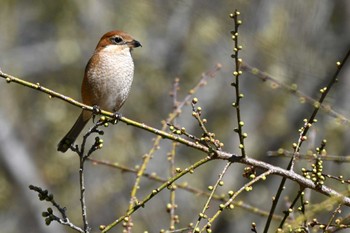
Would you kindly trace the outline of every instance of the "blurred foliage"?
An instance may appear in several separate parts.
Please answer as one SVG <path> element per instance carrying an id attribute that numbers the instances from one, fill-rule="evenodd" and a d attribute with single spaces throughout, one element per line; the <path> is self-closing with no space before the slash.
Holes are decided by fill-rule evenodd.
<path id="1" fill-rule="evenodd" d="M 275 0 L 243 1 L 177 0 L 173 1 L 95 0 L 49 1 L 2 0 L 0 4 L 0 66 L 5 72 L 48 87 L 73 98 L 80 99 L 80 86 L 85 66 L 102 34 L 113 29 L 120 29 L 128 32 L 141 42 L 143 47 L 134 51 L 135 77 L 131 95 L 121 111 L 124 116 L 161 128 L 161 122 L 172 109 L 172 100 L 168 95 L 175 77 L 180 77 L 179 101 L 183 98 L 204 72 L 213 68 L 218 62 L 224 66 L 218 75 L 196 94 L 210 129 L 224 142 L 226 151 L 237 152 L 237 136 L 232 132 L 235 124 L 234 111 L 230 106 L 235 97 L 230 84 L 232 80 L 233 62 L 231 58 L 232 44 L 229 33 L 233 26 L 227 15 L 237 8 L 241 13 L 243 24 L 240 30 L 240 42 L 243 46 L 242 57 L 245 62 L 268 73 L 280 81 L 289 84 L 295 83 L 305 93 L 316 99 L 319 88 L 323 87 L 335 69 L 335 62 L 343 56 L 349 44 L 350 32 L 350 2 L 346 0 L 331 1 L 321 0 Z M 8 139 L 16 138 L 27 153 L 30 162 L 18 161 L 17 166 L 24 176 L 35 173 L 39 180 L 31 180 L 32 184 L 43 183 L 61 204 L 69 208 L 68 213 L 72 221 L 80 222 L 77 162 L 74 153 L 60 154 L 56 151 L 56 144 L 74 122 L 80 110 L 32 90 L 0 81 L 0 117 L 11 129 Z M 245 97 L 242 101 L 242 114 L 249 137 L 246 141 L 248 155 L 284 166 L 287 160 L 267 157 L 267 151 L 284 147 L 290 149 L 297 136 L 303 119 L 309 116 L 313 106 L 300 103 L 296 97 L 281 89 L 273 87 L 250 74 L 244 74 L 241 82 Z M 89 218 L 93 227 L 110 222 L 125 211 L 129 202 L 129 192 L 136 176 L 105 167 L 90 164 L 87 174 L 87 197 Z M 65 228 L 44 227 L 40 214 L 24 196 L 31 197 L 30 202 L 35 202 L 35 196 L 27 187 L 29 183 L 19 181 L 11 167 L 2 160 L 0 174 L 0 223 L 3 232 L 15 233 L 22 232 L 71 232 Z M 132 167 L 140 164 L 142 156 L 151 148 L 153 135 L 120 123 L 106 129 L 104 148 L 95 154 L 94 158 L 109 160 Z M 328 153 L 336 155 L 350 155 L 348 125 L 341 124 L 324 112 L 320 112 L 319 122 L 313 130 L 314 138 L 306 149 L 313 148 L 324 138 L 328 139 Z M 157 232 L 162 228 L 167 228 L 169 221 L 164 209 L 170 195 L 164 192 L 144 209 L 134 215 L 135 232 Z M 350 89 L 349 68 L 346 68 L 327 102 L 337 111 L 346 116 L 350 116 Z M 186 226 L 201 209 L 205 198 L 199 198 L 184 191 L 178 191 L 177 200 L 181 226 Z M 224 161 L 215 161 L 201 168 L 185 180 L 193 187 L 204 188 L 213 183 L 224 166 Z M 248 232 L 254 214 L 238 211 L 233 219 L 228 211 L 218 224 L 222 232 Z M 170 177 L 166 153 L 171 149 L 171 142 L 163 141 L 148 170 L 165 178 Z M 266 210 L 279 180 L 275 176 L 272 181 L 260 188 L 259 198 L 255 194 L 244 195 L 244 200 Z M 242 167 L 236 165 L 226 176 L 223 191 L 240 187 L 244 181 L 241 177 Z M 178 166 L 184 167 L 200 159 L 196 152 L 180 146 L 176 159 Z M 191 132 L 200 132 L 191 114 L 190 107 L 186 107 L 178 123 Z M 325 167 L 334 175 L 350 176 L 345 164 L 326 163 Z M 145 178 L 141 184 L 139 195 L 140 199 L 158 185 Z M 25 173 L 28 167 L 34 168 L 31 173 Z M 0 148 L 0 158 L 5 153 Z"/>

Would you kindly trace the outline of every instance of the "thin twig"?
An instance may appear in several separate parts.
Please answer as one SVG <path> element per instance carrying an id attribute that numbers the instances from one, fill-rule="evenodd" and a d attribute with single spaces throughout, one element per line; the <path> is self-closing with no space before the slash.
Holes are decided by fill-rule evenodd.
<path id="1" fill-rule="evenodd" d="M 37 192 L 40 200 L 50 202 L 60 213 L 62 217 L 63 218 L 56 216 L 51 208 L 48 208 L 47 211 L 42 213 L 43 217 L 45 217 L 45 221 L 48 226 L 52 221 L 56 221 L 61 224 L 69 227 L 76 231 L 83 233 L 85 233 L 85 231 L 81 228 L 75 225 L 71 222 L 70 221 L 66 213 L 66 209 L 65 207 L 61 207 L 55 200 L 53 194 L 51 194 L 46 190 L 44 190 L 38 186 L 30 185 L 29 188 L 30 189 Z"/>
<path id="2" fill-rule="evenodd" d="M 240 69 L 240 64 L 242 63 L 242 59 L 239 58 L 239 52 L 242 48 L 243 47 L 239 45 L 238 40 L 239 35 L 238 30 L 239 27 L 242 23 L 242 21 L 238 18 L 240 14 L 239 10 L 235 10 L 235 12 L 230 14 L 230 16 L 234 21 L 234 29 L 235 30 L 231 31 L 231 36 L 234 43 L 232 58 L 234 59 L 235 66 L 235 70 L 233 73 L 235 80 L 231 84 L 235 89 L 235 102 L 231 105 L 236 109 L 237 127 L 234 131 L 238 134 L 239 138 L 239 147 L 241 151 L 241 154 L 244 158 L 246 155 L 244 141 L 245 137 L 246 139 L 245 133 L 243 133 L 243 129 L 244 123 L 241 116 L 240 105 L 241 100 L 244 96 L 244 94 L 240 92 L 240 87 L 239 83 L 241 74 L 242 76 L 242 72 Z"/>
<path id="3" fill-rule="evenodd" d="M 333 221 L 335 217 L 339 212 L 341 207 L 342 207 L 342 204 L 339 204 L 335 210 L 333 211 L 332 215 L 327 224 L 326 227 L 325 227 L 323 232 L 328 232 L 328 230 Z"/>
<path id="4" fill-rule="evenodd" d="M 102 118 L 98 121 L 84 134 L 82 142 L 80 146 L 71 146 L 71 148 L 79 157 L 79 177 L 80 197 L 81 209 L 82 213 L 83 225 L 84 233 L 89 233 L 91 229 L 88 222 L 87 211 L 86 201 L 86 197 L 85 192 L 86 192 L 85 183 L 85 173 L 84 166 L 86 161 L 92 153 L 101 147 L 102 143 L 100 142 L 98 136 L 95 141 L 95 142 L 88 151 L 89 152 L 85 153 L 86 143 L 88 138 L 95 133 L 102 134 L 104 133 L 100 130 L 98 128 L 106 123 L 112 121 L 104 118 L 106 117 L 100 117 Z"/>
<path id="5" fill-rule="evenodd" d="M 320 155 L 323 161 L 327 161 L 339 163 L 349 163 L 350 161 L 350 155 L 338 155 L 340 156 L 334 155 L 330 155 L 326 154 L 328 155 Z M 280 150 L 276 151 L 268 151 L 267 154 L 268 156 L 275 157 L 273 156 L 284 158 L 289 158 L 293 156 L 293 152 L 291 151 L 285 150 L 283 148 L 280 152 Z M 311 160 L 315 159 L 315 156 L 312 154 L 301 154 L 299 153 L 297 158 L 303 160 Z"/>
<path id="6" fill-rule="evenodd" d="M 223 211 L 231 206 L 235 198 L 244 191 L 248 189 L 254 184 L 260 180 L 265 180 L 268 175 L 272 174 L 272 171 L 269 170 L 256 177 L 247 183 L 243 186 L 237 191 L 233 193 L 232 197 L 224 204 L 221 204 L 219 209 L 212 217 L 208 219 L 208 223 L 203 227 L 202 232 L 206 227 L 207 229 L 208 225 L 212 223 Z"/>
<path id="7" fill-rule="evenodd" d="M 206 211 L 209 207 L 211 201 L 215 192 L 219 186 L 219 185 L 222 181 L 223 177 L 226 173 L 226 172 L 231 164 L 231 162 L 228 162 L 225 166 L 223 170 L 220 174 L 214 186 L 213 187 L 209 197 L 208 198 L 200 214 L 199 215 L 198 219 L 194 227 L 194 229 L 197 229 L 202 218 L 204 218 L 206 216 L 205 213 Z"/>
<path id="8" fill-rule="evenodd" d="M 79 177 L 80 191 L 80 195 L 81 195 L 80 199 L 82 214 L 84 228 L 84 232 L 88 233 L 90 231 L 87 218 L 86 202 L 85 197 L 85 188 L 84 169 L 84 159 L 82 158 L 80 158 Z"/>
<path id="9" fill-rule="evenodd" d="M 175 229 L 175 225 L 178 221 L 175 214 L 176 204 L 176 195 L 175 188 L 171 188 L 170 191 L 170 202 L 167 206 L 167 211 L 169 212 L 170 218 L 169 230 L 173 230 Z M 168 156 L 169 166 L 169 172 L 171 177 L 174 177 L 176 174 L 175 161 L 177 142 L 173 142 L 172 145 L 171 151 Z M 173 89 L 171 93 L 171 94 L 173 101 L 173 109 L 176 109 L 178 104 L 177 97 L 178 96 L 179 84 L 180 79 L 176 78 L 174 81 L 173 85 Z M 176 118 L 174 118 L 171 122 L 172 124 L 176 124 Z M 175 186 L 177 185 L 173 186 L 171 187 L 177 187 Z"/>
<path id="10" fill-rule="evenodd" d="M 175 225 L 178 221 L 178 220 L 175 214 L 176 205 L 176 201 L 175 196 L 176 198 L 176 191 L 175 193 L 176 188 L 170 188 L 170 202 L 168 207 L 167 205 L 167 211 L 169 212 L 170 216 L 170 221 L 169 230 L 173 230 L 175 229 Z M 170 165 L 169 167 L 171 176 L 173 177 L 176 175 L 175 160 L 176 151 L 177 143 L 175 142 L 173 142 L 171 151 L 169 154 L 169 161 Z M 172 187 L 177 187 L 177 185 L 172 185 Z"/>
<path id="11" fill-rule="evenodd" d="M 250 73 L 259 78 L 263 81 L 268 81 L 272 82 L 275 86 L 282 87 L 283 89 L 288 91 L 294 95 L 300 98 L 304 101 L 304 100 L 308 103 L 312 105 L 313 105 L 318 102 L 317 101 L 304 93 L 297 88 L 296 84 L 289 85 L 277 80 L 278 79 L 274 77 L 244 62 L 241 65 L 241 69 Z M 335 111 L 330 105 L 322 103 L 320 106 L 321 110 L 333 117 L 337 118 L 341 123 L 350 124 L 350 120 L 348 118 L 341 114 Z"/>
<path id="12" fill-rule="evenodd" d="M 302 195 L 302 193 L 304 190 L 302 187 L 298 192 L 296 196 L 293 201 L 289 207 L 289 209 L 285 211 L 284 212 L 285 215 L 280 224 L 279 227 L 279 228 L 283 229 L 282 228 L 285 222 L 289 216 L 294 207 L 298 200 Z"/>

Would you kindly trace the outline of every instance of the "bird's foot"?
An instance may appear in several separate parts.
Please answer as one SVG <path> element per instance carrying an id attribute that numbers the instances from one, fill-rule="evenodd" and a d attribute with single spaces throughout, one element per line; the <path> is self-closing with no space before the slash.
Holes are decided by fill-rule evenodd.
<path id="1" fill-rule="evenodd" d="M 117 124 L 122 117 L 122 114 L 118 112 L 114 112 L 113 115 L 113 122 L 111 123 L 116 124 Z"/>
<path id="2" fill-rule="evenodd" d="M 98 105 L 94 105 L 93 108 L 93 112 L 92 110 L 93 116 L 93 121 L 95 124 L 95 116 L 100 114 L 101 112 L 101 110 L 99 106 Z"/>

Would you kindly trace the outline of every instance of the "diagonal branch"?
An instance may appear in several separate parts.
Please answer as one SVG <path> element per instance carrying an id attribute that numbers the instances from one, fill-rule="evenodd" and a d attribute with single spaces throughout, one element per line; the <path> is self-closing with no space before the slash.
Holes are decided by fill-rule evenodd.
<path id="1" fill-rule="evenodd" d="M 50 98 L 57 98 L 62 100 L 73 105 L 89 111 L 93 112 L 94 110 L 93 106 L 86 105 L 62 94 L 40 85 L 39 83 L 35 84 L 7 74 L 0 71 L 0 77 L 4 78 L 9 83 L 17 83 L 24 86 L 31 88 L 49 95 Z M 147 125 L 143 123 L 132 120 L 123 116 L 117 119 L 127 124 L 147 131 L 168 139 L 178 142 L 182 144 L 199 150 L 206 153 L 210 153 L 209 148 L 205 146 L 185 139 L 176 135 L 171 134 L 153 127 Z M 100 114 L 111 118 L 115 118 L 115 114 L 104 110 L 101 110 Z M 235 157 L 239 158 L 241 157 L 235 154 L 231 154 L 231 157 Z"/>
<path id="2" fill-rule="evenodd" d="M 347 206 L 350 206 L 350 198 L 349 198 L 326 186 L 317 187 L 312 181 L 307 179 L 293 171 L 288 170 L 257 160 L 248 157 L 244 158 L 235 154 L 223 151 L 218 151 L 214 151 L 216 158 L 233 161 L 249 165 L 251 165 L 264 170 L 271 170 L 273 174 L 281 176 L 294 181 L 306 188 L 312 189 L 327 196 L 333 196 L 339 198 L 340 202 Z M 196 143 L 183 138 L 152 127 L 125 117 L 121 117 L 119 120 L 129 125 L 142 129 L 173 141 L 175 141 L 187 146 L 203 152 L 207 154 L 210 153 L 209 148 L 201 144 Z M 85 105 L 71 98 L 37 84 L 31 83 L 4 73 L 0 71 L 0 77 L 4 78 L 9 83 L 13 82 L 34 89 L 65 101 L 75 106 L 85 109 L 89 111 L 94 111 L 92 106 Z M 101 114 L 110 117 L 114 117 L 113 113 L 101 110 Z"/>

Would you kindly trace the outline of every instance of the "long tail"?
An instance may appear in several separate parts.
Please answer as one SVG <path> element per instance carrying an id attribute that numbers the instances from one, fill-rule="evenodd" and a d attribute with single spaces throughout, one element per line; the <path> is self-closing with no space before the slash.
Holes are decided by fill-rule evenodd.
<path id="1" fill-rule="evenodd" d="M 70 146 L 74 143 L 76 139 L 79 135 L 89 120 L 90 120 L 91 116 L 87 116 L 89 115 L 85 112 L 83 110 L 82 112 L 71 129 L 70 130 L 59 143 L 57 149 L 59 151 L 63 152 L 63 153 L 67 151 Z"/>

